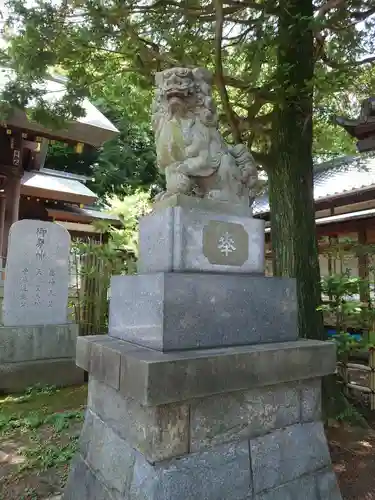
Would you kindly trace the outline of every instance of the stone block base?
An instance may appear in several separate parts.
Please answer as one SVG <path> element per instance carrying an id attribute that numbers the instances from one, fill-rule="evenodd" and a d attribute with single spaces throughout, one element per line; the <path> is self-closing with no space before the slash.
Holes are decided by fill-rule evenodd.
<path id="1" fill-rule="evenodd" d="M 259 219 L 252 219 L 249 207 L 232 205 L 212 200 L 205 200 L 181 195 L 177 195 L 154 205 L 154 212 L 140 219 L 138 272 L 142 273 L 175 271 L 182 272 L 197 271 L 264 274 L 264 221 Z"/>
<path id="2" fill-rule="evenodd" d="M 133 470 L 126 469 L 124 473 L 123 482 L 130 481 L 127 490 L 122 493 L 109 488 L 81 456 L 75 458 L 68 484 L 61 500 L 204 500 L 338 500 L 342 500 L 335 475 L 329 466 L 298 478 L 275 488 L 265 490 L 257 494 L 249 483 L 248 465 L 249 461 L 245 451 L 246 443 L 241 446 L 218 450 L 216 458 L 211 452 L 211 463 L 207 463 L 208 456 L 191 457 L 193 464 L 188 464 L 184 460 L 156 467 L 147 463 L 136 463 Z"/>
<path id="3" fill-rule="evenodd" d="M 297 340 L 297 304 L 295 279 L 228 274 L 200 273 L 180 273 L 174 272 L 124 276 L 113 276 L 111 283 L 110 318 L 109 331 L 110 335 L 123 340 L 154 349 L 165 351 L 232 346 Z"/>
<path id="4" fill-rule="evenodd" d="M 10 393 L 21 392 L 31 386 L 39 384 L 44 385 L 53 385 L 59 387 L 78 385 L 84 383 L 84 371 L 76 366 L 74 359 L 62 359 L 43 360 L 24 362 L 0 364 L 0 392 L 5 393 Z"/>
<path id="5" fill-rule="evenodd" d="M 73 463 L 63 500 L 268 500 L 342 500 L 331 465 L 329 451 L 320 417 L 320 386 L 317 380 L 302 384 L 282 384 L 255 391 L 249 391 L 148 408 L 126 398 L 92 378 L 89 388 L 89 405 L 80 441 L 80 451 Z"/>
<path id="6" fill-rule="evenodd" d="M 76 341 L 78 334 L 78 325 L 74 324 L 63 324 L 61 325 L 27 326 L 8 327 L 0 326 L 0 364 L 5 363 L 12 363 L 28 361 L 33 361 L 45 359 L 66 358 L 74 358 L 76 349 Z"/>
<path id="7" fill-rule="evenodd" d="M 74 324 L 67 324 L 63 325 L 28 326 L 10 327 L 0 327 L 0 392 L 19 392 L 35 384 L 65 386 L 82 383 L 84 379 L 84 372 L 76 366 L 74 361 L 78 331 L 78 326 Z"/>
<path id="8" fill-rule="evenodd" d="M 138 347 L 114 339 L 104 338 L 80 338 L 77 351 L 78 362 L 90 371 L 88 406 L 77 455 L 71 470 L 62 500 L 342 500 L 332 469 L 329 451 L 321 420 L 321 377 L 334 369 L 334 346 L 329 343 L 303 341 L 274 345 L 220 349 L 165 354 Z"/>
<path id="9" fill-rule="evenodd" d="M 77 337 L 77 365 L 96 379 L 119 391 L 123 396 L 131 398 L 146 406 L 153 406 L 217 394 L 226 393 L 253 388 L 321 377 L 334 372 L 336 365 L 336 349 L 334 343 L 308 340 L 250 346 L 164 353 L 141 347 L 105 335 Z"/>
<path id="10" fill-rule="evenodd" d="M 227 457 L 227 469 L 219 468 L 211 471 L 206 461 L 206 457 L 196 458 L 196 462 L 193 466 L 193 475 L 190 467 L 183 469 L 185 463 L 181 463 L 158 467 L 146 464 L 141 472 L 135 470 L 134 475 L 139 474 L 131 484 L 127 492 L 121 493 L 111 490 L 102 479 L 98 477 L 84 459 L 80 456 L 75 459 L 67 487 L 61 500 L 234 500 L 342 500 L 341 494 L 338 488 L 335 475 L 329 466 L 277 487 L 256 494 L 251 486 L 245 482 L 250 478 L 241 468 L 247 458 L 242 463 L 235 461 L 235 450 L 229 450 Z M 158 478 L 163 478 L 163 482 L 158 482 Z M 142 464 L 136 467 L 142 469 Z"/>

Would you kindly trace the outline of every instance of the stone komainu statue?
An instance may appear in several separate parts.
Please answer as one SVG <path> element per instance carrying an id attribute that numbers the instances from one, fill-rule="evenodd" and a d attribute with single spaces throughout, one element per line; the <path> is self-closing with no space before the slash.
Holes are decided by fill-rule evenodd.
<path id="1" fill-rule="evenodd" d="M 255 161 L 245 145 L 239 144 L 231 148 L 225 143 L 218 129 L 218 118 L 212 96 L 212 75 L 205 69 L 172 68 L 156 74 L 156 93 L 154 98 L 152 123 L 155 134 L 158 168 L 166 176 L 166 192 L 159 195 L 159 199 L 168 197 L 174 194 L 184 194 L 234 203 L 249 205 L 249 199 L 254 196 L 258 178 Z"/>

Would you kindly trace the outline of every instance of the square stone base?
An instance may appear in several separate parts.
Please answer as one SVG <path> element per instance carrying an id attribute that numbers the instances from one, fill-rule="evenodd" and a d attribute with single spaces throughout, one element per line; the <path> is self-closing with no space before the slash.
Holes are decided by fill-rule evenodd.
<path id="1" fill-rule="evenodd" d="M 145 274 L 130 276 L 116 276 L 111 279 L 111 291 L 109 332 L 111 336 L 140 345 L 163 351 L 230 346 L 297 340 L 297 304 L 295 280 L 286 278 L 228 274 L 200 273 L 180 273 L 174 272 Z"/>
<path id="2" fill-rule="evenodd" d="M 0 327 L 0 365 L 4 363 L 9 363 L 26 362 L 46 359 L 69 358 L 75 358 L 76 348 L 76 341 L 78 334 L 78 325 L 72 324 L 34 326 Z"/>
<path id="3" fill-rule="evenodd" d="M 74 359 L 62 358 L 58 359 L 23 362 L 0 364 L 0 392 L 7 394 L 21 392 L 30 387 L 36 385 L 41 385 L 43 386 L 50 385 L 58 387 L 65 387 L 84 384 L 84 371 L 76 366 Z"/>
<path id="4" fill-rule="evenodd" d="M 234 205 L 180 195 L 158 203 L 153 212 L 140 220 L 138 272 L 142 273 L 175 271 L 179 272 L 196 271 L 264 274 L 264 221 L 252 218 L 248 207 Z"/>
<path id="5" fill-rule="evenodd" d="M 328 447 L 321 423 L 298 424 L 256 439 L 222 445 L 202 452 L 155 464 L 149 463 L 141 454 L 130 448 L 126 441 L 118 437 L 109 426 L 94 417 L 95 422 L 90 432 L 90 441 L 75 458 L 62 499 L 69 500 L 251 500 L 342 500 L 335 475 L 331 467 Z"/>
<path id="6" fill-rule="evenodd" d="M 327 342 L 301 341 L 275 345 L 244 347 L 164 354 L 131 345 L 108 337 L 94 338 L 80 337 L 77 351 L 78 363 L 90 371 L 88 407 L 79 445 L 79 450 L 71 469 L 63 500 L 334 500 L 342 500 L 332 468 L 328 446 L 321 421 L 321 377 L 335 369 L 335 346 Z"/>
<path id="7" fill-rule="evenodd" d="M 0 391 L 8 393 L 22 391 L 35 384 L 65 386 L 83 383 L 84 379 L 84 371 L 75 365 L 76 345 L 78 333 L 78 325 L 72 324 L 62 325 L 29 326 L 9 327 L 0 327 Z"/>
<path id="8" fill-rule="evenodd" d="M 105 335 L 77 337 L 77 365 L 96 379 L 117 390 L 124 396 L 135 400 L 145 406 L 155 406 L 200 397 L 295 381 L 300 381 L 324 376 L 334 372 L 336 367 L 336 348 L 334 343 L 307 340 L 251 346 L 201 350 L 195 350 L 164 353 L 141 347 Z"/>

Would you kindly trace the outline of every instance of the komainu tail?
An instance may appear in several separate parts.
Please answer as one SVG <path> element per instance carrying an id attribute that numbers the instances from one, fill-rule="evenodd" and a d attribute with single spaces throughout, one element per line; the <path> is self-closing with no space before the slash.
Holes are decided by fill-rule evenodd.
<path id="1" fill-rule="evenodd" d="M 255 161 L 252 155 L 248 149 L 244 144 L 238 144 L 229 149 L 232 155 L 235 159 L 237 165 L 241 172 L 241 180 L 243 184 L 251 190 L 257 187 L 258 179 L 258 173 Z"/>

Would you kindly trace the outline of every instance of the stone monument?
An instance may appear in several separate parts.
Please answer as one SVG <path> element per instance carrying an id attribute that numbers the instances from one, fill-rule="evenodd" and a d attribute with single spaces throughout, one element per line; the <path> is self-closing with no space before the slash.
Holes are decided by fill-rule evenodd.
<path id="1" fill-rule="evenodd" d="M 73 462 L 63 500 L 301 500 L 341 500 L 321 420 L 321 377 L 335 371 L 335 347 L 332 343 L 298 339 L 296 293 L 294 279 L 264 277 L 263 222 L 252 218 L 249 203 L 256 180 L 255 162 L 243 146 L 231 149 L 225 145 L 217 129 L 217 119 L 212 102 L 210 76 L 206 70 L 175 68 L 157 75 L 154 121 L 159 166 L 167 176 L 167 188 L 140 224 L 139 274 L 135 276 L 114 276 L 111 287 L 109 336 L 78 337 L 76 363 L 90 373 L 88 406 L 78 454 Z"/>
<path id="2" fill-rule="evenodd" d="M 3 325 L 0 329 L 0 389 L 4 391 L 18 391 L 36 383 L 60 385 L 83 381 L 83 372 L 75 366 L 74 359 L 78 326 L 67 322 L 68 303 L 70 236 L 66 229 L 56 223 L 33 220 L 21 220 L 12 225 L 9 236 L 8 256 L 6 265 L 3 308 Z"/>
<path id="3" fill-rule="evenodd" d="M 4 287 L 3 322 L 5 326 L 23 326 L 65 323 L 67 318 L 69 274 L 70 235 L 68 231 L 60 225 L 48 222 L 33 220 L 21 220 L 12 225 L 9 235 L 9 254 L 6 267 L 6 279 Z"/>

